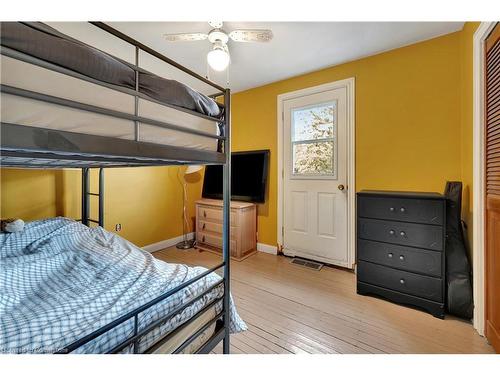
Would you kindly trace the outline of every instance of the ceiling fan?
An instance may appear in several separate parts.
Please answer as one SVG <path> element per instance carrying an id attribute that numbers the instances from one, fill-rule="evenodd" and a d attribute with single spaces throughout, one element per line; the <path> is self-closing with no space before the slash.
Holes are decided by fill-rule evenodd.
<path id="1" fill-rule="evenodd" d="M 180 41 L 198 41 L 208 39 L 212 44 L 212 49 L 207 55 L 207 62 L 215 71 L 222 71 L 226 69 L 230 60 L 229 50 L 227 44 L 229 40 L 237 42 L 269 42 L 273 37 L 272 31 L 264 29 L 238 29 L 228 33 L 222 29 L 223 22 L 219 21 L 208 22 L 213 29 L 206 33 L 177 33 L 164 35 L 167 41 L 175 42 Z"/>

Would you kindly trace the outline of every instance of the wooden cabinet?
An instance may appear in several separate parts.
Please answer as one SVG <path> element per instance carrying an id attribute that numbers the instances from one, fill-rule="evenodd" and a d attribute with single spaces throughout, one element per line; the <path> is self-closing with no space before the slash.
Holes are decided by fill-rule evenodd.
<path id="1" fill-rule="evenodd" d="M 230 224 L 230 241 L 231 257 L 236 260 L 242 260 L 256 252 L 256 205 L 252 203 L 231 201 Z M 223 200 L 201 199 L 196 202 L 196 247 L 200 249 L 222 254 L 223 215 Z"/>
<path id="2" fill-rule="evenodd" d="M 398 303 L 418 306 L 430 312 L 438 318 L 444 318 L 445 292 L 445 197 L 436 193 L 419 193 L 363 191 L 358 193 L 357 202 L 358 215 L 357 220 L 357 290 L 359 294 L 373 294 L 381 296 Z"/>
<path id="3" fill-rule="evenodd" d="M 485 86 L 484 90 L 485 100 L 485 117 L 483 127 L 485 138 L 484 166 L 485 184 L 485 282 L 485 306 L 486 310 L 485 333 L 488 340 L 498 353 L 500 353 L 500 220 L 500 95 L 500 26 L 498 22 L 485 41 Z"/>

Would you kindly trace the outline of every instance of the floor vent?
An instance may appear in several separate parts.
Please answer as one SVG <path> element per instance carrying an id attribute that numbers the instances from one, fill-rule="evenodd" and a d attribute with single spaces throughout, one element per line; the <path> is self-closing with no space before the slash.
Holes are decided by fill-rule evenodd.
<path id="1" fill-rule="evenodd" d="M 293 258 L 291 262 L 293 264 L 298 265 L 312 269 L 318 271 L 323 267 L 323 264 L 318 262 L 313 261 L 300 258 Z"/>

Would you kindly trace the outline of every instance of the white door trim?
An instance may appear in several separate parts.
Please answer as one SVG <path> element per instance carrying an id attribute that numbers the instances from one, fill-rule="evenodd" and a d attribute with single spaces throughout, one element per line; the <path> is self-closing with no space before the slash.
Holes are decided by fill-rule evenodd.
<path id="1" fill-rule="evenodd" d="M 484 42 L 496 23 L 497 22 L 482 22 L 476 31 L 473 38 L 473 288 L 474 304 L 473 325 L 480 335 L 484 335 L 485 314 L 484 297 L 485 284 L 484 279 L 485 266 L 484 262 L 485 252 L 485 238 L 484 227 L 485 229 L 484 182 L 485 175 L 484 166 L 484 95 Z"/>
<path id="2" fill-rule="evenodd" d="M 283 149 L 283 109 L 284 101 L 304 96 L 332 90 L 340 88 L 346 88 L 347 94 L 347 161 L 347 218 L 348 216 L 347 231 L 348 261 L 346 266 L 349 268 L 354 268 L 355 260 L 356 227 L 355 216 L 355 199 L 356 195 L 355 182 L 355 78 L 350 78 L 282 94 L 277 96 L 277 122 L 278 144 L 277 148 L 278 160 L 278 205 L 277 236 L 279 248 L 282 248 L 283 242 L 283 159 L 282 151 Z"/>

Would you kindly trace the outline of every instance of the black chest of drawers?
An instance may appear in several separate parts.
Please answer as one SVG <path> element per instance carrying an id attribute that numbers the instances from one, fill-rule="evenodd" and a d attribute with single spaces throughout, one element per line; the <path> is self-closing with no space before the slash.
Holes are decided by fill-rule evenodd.
<path id="1" fill-rule="evenodd" d="M 357 194 L 357 292 L 364 295 L 375 294 L 398 303 L 417 306 L 440 318 L 444 318 L 445 302 L 445 222 L 446 201 L 443 195 L 435 193 L 423 193 L 376 191 L 362 191 Z"/>

